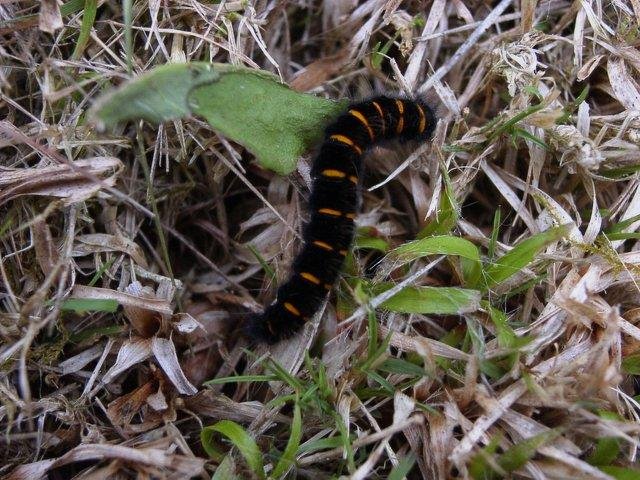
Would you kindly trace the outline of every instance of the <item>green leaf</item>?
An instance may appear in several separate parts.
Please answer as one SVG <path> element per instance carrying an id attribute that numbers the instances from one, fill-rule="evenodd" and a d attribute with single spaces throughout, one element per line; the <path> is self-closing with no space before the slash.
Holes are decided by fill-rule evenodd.
<path id="1" fill-rule="evenodd" d="M 88 286 L 94 286 L 102 276 L 111 266 L 115 261 L 115 258 L 113 258 L 102 264 L 101 265 L 100 267 L 93 276 L 90 281 L 89 280 Z"/>
<path id="2" fill-rule="evenodd" d="M 567 226 L 559 226 L 533 236 L 519 243 L 510 251 L 485 268 L 488 289 L 495 286 L 509 278 L 533 261 L 538 253 L 540 252 L 550 244 L 558 240 L 564 236 L 567 230 Z"/>
<path id="3" fill-rule="evenodd" d="M 377 369 L 383 372 L 388 373 L 401 374 L 416 377 L 422 377 L 426 375 L 425 370 L 420 366 L 399 358 L 392 357 L 386 359 Z"/>
<path id="4" fill-rule="evenodd" d="M 396 466 L 392 469 L 387 478 L 387 480 L 401 480 L 405 479 L 407 475 L 411 470 L 416 460 L 415 456 L 412 453 L 407 456 L 401 458 Z"/>
<path id="5" fill-rule="evenodd" d="M 605 473 L 612 476 L 617 480 L 638 480 L 640 477 L 640 469 L 629 468 L 614 466 L 600 466 L 599 469 Z"/>
<path id="6" fill-rule="evenodd" d="M 88 113 L 89 120 L 100 130 L 111 128 L 122 121 L 141 119 L 154 123 L 186 117 L 192 113 L 188 100 L 188 95 L 191 90 L 199 85 L 208 84 L 217 80 L 225 69 L 216 64 L 198 62 L 189 64 L 167 64 L 154 69 L 127 82 L 121 87 L 100 97 Z"/>
<path id="7" fill-rule="evenodd" d="M 299 404 L 296 401 L 291 428 L 291 433 L 284 451 L 272 473 L 271 477 L 278 478 L 287 472 L 288 469 L 295 463 L 296 453 L 299 447 L 302 436 L 302 427 L 301 412 Z"/>
<path id="8" fill-rule="evenodd" d="M 521 468 L 535 455 L 538 448 L 558 437 L 561 434 L 555 430 L 550 430 L 528 438 L 509 448 L 504 454 L 497 456 L 496 462 L 493 464 L 487 461 L 487 457 L 491 456 L 495 456 L 500 441 L 496 438 L 492 438 L 490 443 L 479 453 L 472 458 L 469 467 L 469 471 L 474 479 L 490 480 L 494 479 L 503 478 L 499 473 L 509 473 Z M 496 472 L 497 467 L 503 472 Z M 493 465 L 496 465 L 495 470 Z"/>
<path id="9" fill-rule="evenodd" d="M 549 430 L 523 440 L 519 443 L 511 447 L 503 454 L 499 458 L 498 463 L 505 471 L 512 472 L 522 467 L 535 455 L 538 448 L 558 437 L 560 433 L 554 430 Z"/>
<path id="10" fill-rule="evenodd" d="M 395 391 L 396 391 L 394 385 L 393 385 L 383 377 L 375 372 L 371 371 L 365 371 L 368 378 L 378 383 L 383 389 L 387 391 L 390 396 L 394 395 Z"/>
<path id="11" fill-rule="evenodd" d="M 367 356 L 367 360 L 371 360 L 383 354 L 386 350 L 386 345 L 384 345 L 384 349 L 381 351 L 379 351 L 378 337 L 378 322 L 374 312 L 369 310 L 368 315 L 368 333 Z"/>
<path id="12" fill-rule="evenodd" d="M 89 340 L 95 341 L 102 336 L 116 336 L 124 333 L 125 329 L 124 325 L 113 325 L 109 326 L 90 328 L 74 334 L 69 337 L 69 343 L 82 343 Z"/>
<path id="13" fill-rule="evenodd" d="M 488 140 L 491 141 L 493 140 L 501 134 L 505 132 L 509 132 L 512 133 L 514 128 L 519 122 L 523 120 L 527 117 L 545 108 L 544 102 L 539 104 L 531 106 L 520 112 L 515 115 L 500 125 L 489 135 Z"/>
<path id="14" fill-rule="evenodd" d="M 375 236 L 371 236 L 366 234 L 362 234 L 359 232 L 354 242 L 355 248 L 360 249 L 370 249 L 379 251 L 384 253 L 388 252 L 389 248 L 389 243 L 383 239 Z"/>
<path id="15" fill-rule="evenodd" d="M 211 480 L 241 480 L 235 473 L 235 467 L 232 456 L 225 456 L 221 463 L 217 467 L 214 474 L 211 478 Z"/>
<path id="16" fill-rule="evenodd" d="M 566 123 L 570 119 L 573 112 L 578 109 L 579 105 L 586 100 L 589 92 L 589 85 L 586 85 L 576 99 L 563 107 L 564 113 L 556 120 L 556 124 L 562 124 Z"/>
<path id="17" fill-rule="evenodd" d="M 253 244 L 248 244 L 247 247 L 254 256 L 258 261 L 262 267 L 265 272 L 266 276 L 272 281 L 276 282 L 276 273 L 274 270 L 262 256 Z"/>
<path id="18" fill-rule="evenodd" d="M 625 373 L 635 375 L 640 375 L 640 353 L 635 353 L 627 356 L 622 360 L 622 368 Z"/>
<path id="19" fill-rule="evenodd" d="M 61 306 L 61 311 L 67 311 L 84 312 L 93 311 L 113 313 L 117 311 L 118 307 L 118 302 L 113 299 L 91 299 L 69 298 L 64 301 Z"/>
<path id="20" fill-rule="evenodd" d="M 482 360 L 480 363 L 480 371 L 494 380 L 497 380 L 503 377 L 507 372 L 506 370 L 499 365 L 493 361 L 486 360 Z"/>
<path id="21" fill-rule="evenodd" d="M 528 140 L 546 150 L 549 149 L 548 145 L 541 139 L 523 129 L 517 127 L 512 129 L 512 134 L 514 138 L 523 138 L 526 140 Z"/>
<path id="22" fill-rule="evenodd" d="M 480 452 L 476 453 L 469 461 L 468 468 L 471 477 L 477 480 L 491 480 L 497 477 L 496 476 L 495 472 L 489 465 L 487 458 L 494 454 L 496 452 L 500 442 L 499 438 L 493 437 L 487 445 L 482 448 Z"/>
<path id="23" fill-rule="evenodd" d="M 406 287 L 389 299 L 381 304 L 381 308 L 400 313 L 412 313 L 450 315 L 461 314 L 478 310 L 481 296 L 479 291 L 454 287 L 437 287 L 422 286 L 418 287 Z M 393 287 L 391 283 L 383 283 L 373 287 L 374 294 L 379 294 Z"/>
<path id="24" fill-rule="evenodd" d="M 640 220 L 640 215 L 636 215 L 616 223 L 609 226 L 605 231 L 605 232 L 609 238 L 611 234 L 620 233 L 624 233 L 623 231 L 637 221 Z"/>
<path id="25" fill-rule="evenodd" d="M 262 454 L 252 437 L 237 423 L 230 420 L 221 420 L 215 424 L 204 428 L 201 432 L 201 442 L 206 453 L 215 459 L 219 457 L 219 453 L 214 443 L 215 434 L 220 434 L 228 438 L 232 443 L 241 453 L 250 469 L 261 479 L 265 479 L 264 467 L 262 461 Z"/>
<path id="26" fill-rule="evenodd" d="M 587 461 L 589 464 L 597 466 L 606 466 L 611 464 L 618 456 L 620 452 L 620 444 L 618 438 L 608 437 L 598 438 L 596 446 L 593 452 L 588 456 Z"/>
<path id="27" fill-rule="evenodd" d="M 380 41 L 376 43 L 371 54 L 371 64 L 374 69 L 379 70 L 382 64 L 383 58 L 388 55 L 389 50 L 393 44 L 397 37 L 397 33 L 393 38 L 390 38 L 383 46 Z"/>
<path id="28" fill-rule="evenodd" d="M 434 235 L 442 235 L 450 233 L 457 223 L 459 216 L 459 209 L 455 200 L 454 192 L 447 171 L 441 168 L 441 172 L 445 183 L 442 197 L 441 197 L 435 220 L 430 223 L 418 233 L 417 238 L 422 238 Z"/>
<path id="29" fill-rule="evenodd" d="M 298 453 L 308 453 L 316 451 L 323 450 L 331 449 L 339 447 L 343 444 L 343 439 L 340 437 L 330 437 L 326 438 L 323 438 L 316 440 L 309 441 L 300 446 Z"/>
<path id="30" fill-rule="evenodd" d="M 601 175 L 608 178 L 617 179 L 627 178 L 636 174 L 640 171 L 640 165 L 636 165 L 626 166 L 617 168 L 605 169 L 598 171 Z"/>
<path id="31" fill-rule="evenodd" d="M 261 165 L 282 174 L 287 174 L 294 170 L 299 156 L 321 140 L 325 125 L 344 110 L 346 102 L 334 102 L 310 95 L 298 93 L 277 81 L 276 77 L 266 72 L 228 65 L 195 62 L 187 64 L 170 64 L 159 67 L 127 83 L 121 88 L 101 99 L 91 111 L 90 117 L 100 130 L 126 120 L 141 118 L 151 122 L 158 122 L 185 117 L 193 114 L 203 116 L 213 128 L 245 147 L 256 156 Z"/>
<path id="32" fill-rule="evenodd" d="M 194 113 L 204 116 L 213 127 L 244 146 L 255 155 L 263 166 L 281 174 L 287 174 L 294 170 L 299 156 L 321 140 L 324 128 L 329 119 L 336 116 L 344 110 L 345 104 L 329 101 L 318 97 L 298 93 L 264 75 L 259 75 L 251 70 L 233 72 L 229 71 L 222 75 L 216 82 L 194 88 L 189 95 L 189 103 Z"/>
<path id="33" fill-rule="evenodd" d="M 499 206 L 495 212 L 493 220 L 492 230 L 491 235 L 489 240 L 488 251 L 488 257 L 490 261 L 493 261 L 495 254 L 498 238 L 501 221 L 501 210 Z"/>
<path id="34" fill-rule="evenodd" d="M 406 262 L 429 255 L 439 254 L 459 256 L 469 261 L 462 263 L 464 277 L 467 284 L 473 287 L 478 285 L 481 279 L 481 269 L 480 254 L 478 248 L 471 242 L 462 238 L 449 235 L 443 235 L 424 238 L 406 243 L 392 250 L 389 255 L 392 257 L 397 257 L 401 262 Z"/>
<path id="35" fill-rule="evenodd" d="M 496 329 L 496 336 L 499 346 L 503 348 L 518 348 L 525 345 L 532 340 L 528 337 L 518 337 L 515 332 L 508 323 L 507 317 L 505 313 L 491 306 L 489 302 L 483 301 L 481 306 L 486 309 Z"/>
<path id="36" fill-rule="evenodd" d="M 267 362 L 267 367 L 273 374 L 278 379 L 283 382 L 290 386 L 294 391 L 299 392 L 304 391 L 304 386 L 299 379 L 292 375 L 284 368 L 280 364 L 270 359 Z"/>

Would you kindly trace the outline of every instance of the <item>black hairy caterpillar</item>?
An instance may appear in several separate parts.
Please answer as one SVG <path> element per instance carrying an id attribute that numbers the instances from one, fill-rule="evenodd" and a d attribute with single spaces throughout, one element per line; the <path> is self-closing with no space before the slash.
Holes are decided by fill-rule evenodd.
<path id="1" fill-rule="evenodd" d="M 351 104 L 343 114 L 325 130 L 325 137 L 311 171 L 312 187 L 309 203 L 310 219 L 304 228 L 302 249 L 293 262 L 292 275 L 277 291 L 276 300 L 261 313 L 253 315 L 249 318 L 247 334 L 255 340 L 272 344 L 289 337 L 296 333 L 317 311 L 336 281 L 354 237 L 355 228 L 354 221 L 359 198 L 359 180 L 362 170 L 362 158 L 367 149 L 382 142 L 396 139 L 401 141 L 430 139 L 435 127 L 435 116 L 432 109 L 422 101 L 381 96 L 366 101 Z"/>

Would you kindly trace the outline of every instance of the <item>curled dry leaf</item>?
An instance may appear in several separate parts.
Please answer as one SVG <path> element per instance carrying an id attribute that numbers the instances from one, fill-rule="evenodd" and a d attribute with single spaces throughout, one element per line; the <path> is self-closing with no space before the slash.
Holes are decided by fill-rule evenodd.
<path id="1" fill-rule="evenodd" d="M 414 410 L 415 404 L 415 400 L 408 396 L 398 391 L 394 394 L 394 411 L 392 423 L 395 424 L 399 424 L 407 420 Z"/>
<path id="2" fill-rule="evenodd" d="M 103 187 L 93 182 L 88 176 L 98 177 L 105 185 L 113 186 L 118 176 L 124 167 L 119 159 L 112 157 L 94 157 L 75 161 L 70 164 L 51 165 L 43 167 L 25 168 L 0 168 L 0 206 L 22 195 L 29 195 L 48 196 L 61 198 L 65 204 L 71 204 L 79 202 L 91 197 Z"/>
<path id="3" fill-rule="evenodd" d="M 163 316 L 159 312 L 146 308 L 135 305 L 124 305 L 124 309 L 125 315 L 130 322 L 133 328 L 144 338 L 148 338 L 159 332 L 162 325 Z M 138 280 L 125 287 L 125 292 L 130 295 L 140 299 L 150 299 L 157 300 L 154 290 L 148 286 L 142 286 Z"/>
<path id="4" fill-rule="evenodd" d="M 177 389 L 179 393 L 186 395 L 192 395 L 196 394 L 198 390 L 188 380 L 184 374 L 180 366 L 174 344 L 171 340 L 156 337 L 152 339 L 151 346 L 154 355 L 160 366 L 170 380 Z"/>
<path id="5" fill-rule="evenodd" d="M 39 29 L 45 32 L 52 34 L 57 30 L 60 29 L 64 26 L 60 9 L 57 0 L 41 0 L 40 6 L 39 23 Z"/>
<path id="6" fill-rule="evenodd" d="M 147 269 L 147 262 L 141 247 L 136 243 L 118 232 L 114 235 L 100 233 L 81 235 L 75 238 L 76 242 L 73 247 L 72 256 L 81 256 L 104 252 L 121 252 L 126 254 L 132 258 L 136 264 Z"/>
<path id="7" fill-rule="evenodd" d="M 45 275 L 49 275 L 59 260 L 59 255 L 57 247 L 54 241 L 49 227 L 45 220 L 41 218 L 37 218 L 32 225 L 32 239 L 36 255 L 36 259 L 42 271 Z"/>
<path id="8" fill-rule="evenodd" d="M 637 83 L 629 72 L 623 59 L 619 58 L 610 57 L 608 61 L 607 68 L 610 84 L 616 99 L 628 110 L 640 111 L 640 89 Z"/>
<path id="9" fill-rule="evenodd" d="M 103 378 L 103 383 L 110 383 L 119 375 L 135 365 L 149 358 L 153 355 L 162 370 L 178 391 L 180 393 L 186 395 L 192 395 L 197 393 L 197 389 L 188 381 L 180 366 L 174 344 L 171 340 L 155 337 L 148 339 L 138 339 L 124 342 L 119 351 L 117 357 L 115 364 L 106 372 Z"/>
<path id="10" fill-rule="evenodd" d="M 595 145 L 593 141 L 585 137 L 574 125 L 558 125 L 551 130 L 550 142 L 561 152 L 561 161 L 563 164 L 570 163 L 574 163 L 590 170 L 596 170 L 605 159 L 601 151 Z"/>
<path id="11" fill-rule="evenodd" d="M 123 427 L 128 425 L 136 414 L 137 415 L 142 407 L 146 403 L 148 398 L 154 392 L 157 382 L 150 381 L 137 388 L 131 392 L 121 396 L 110 402 L 107 408 L 107 414 L 112 423 Z"/>
<path id="12" fill-rule="evenodd" d="M 168 410 L 169 406 L 166 400 L 166 398 L 160 387 L 155 393 L 153 393 L 147 397 L 147 404 L 155 411 L 161 411 Z"/>
<path id="13" fill-rule="evenodd" d="M 106 384 L 110 383 L 115 377 L 133 366 L 149 358 L 152 354 L 151 341 L 147 339 L 139 340 L 124 342 L 119 351 L 115 363 L 105 374 L 102 380 Z"/>
<path id="14" fill-rule="evenodd" d="M 178 332 L 182 334 L 188 334 L 194 332 L 199 326 L 203 332 L 206 331 L 203 325 L 194 318 L 194 317 L 187 313 L 183 313 L 181 314 L 176 314 L 174 317 L 176 321 L 172 323 L 172 327 Z"/>
<path id="15" fill-rule="evenodd" d="M 172 402 L 168 402 L 164 390 L 168 384 L 160 371 L 154 368 L 151 373 L 157 380 L 148 382 L 133 391 L 114 400 L 108 405 L 107 413 L 112 423 L 119 426 L 127 433 L 135 434 L 149 431 L 167 421 L 175 421 L 176 413 Z M 132 423 L 134 418 L 139 420 Z"/>
<path id="16" fill-rule="evenodd" d="M 342 52 L 333 56 L 321 58 L 309 64 L 303 69 L 298 72 L 290 84 L 291 88 L 300 92 L 306 92 L 320 85 L 328 79 L 340 72 L 348 60 L 347 56 Z"/>
<path id="17" fill-rule="evenodd" d="M 12 480 L 41 478 L 51 469 L 78 462 L 117 460 L 128 466 L 136 465 L 138 469 L 148 467 L 161 471 L 165 474 L 172 473 L 183 478 L 189 478 L 203 473 L 204 459 L 174 453 L 170 450 L 151 448 L 136 448 L 117 445 L 101 444 L 82 444 L 55 460 L 48 460 L 25 465 L 18 467 L 7 477 Z M 26 475 L 36 473 L 42 476 L 27 477 Z"/>
<path id="18" fill-rule="evenodd" d="M 540 64 L 538 58 L 538 51 L 533 47 L 539 40 L 539 35 L 533 31 L 525 35 L 517 42 L 498 47 L 492 53 L 495 62 L 493 68 L 500 72 L 506 78 L 508 85 L 508 91 L 511 97 L 513 97 L 524 88 L 530 86 L 539 72 L 540 68 L 545 66 Z"/>

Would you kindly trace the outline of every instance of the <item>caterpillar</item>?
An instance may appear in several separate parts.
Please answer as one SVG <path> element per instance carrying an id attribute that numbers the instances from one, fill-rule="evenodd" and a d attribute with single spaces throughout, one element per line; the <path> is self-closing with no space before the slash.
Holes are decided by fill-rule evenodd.
<path id="1" fill-rule="evenodd" d="M 278 289 L 275 301 L 259 314 L 249 316 L 246 331 L 249 337 L 256 341 L 274 344 L 295 334 L 319 309 L 338 277 L 354 237 L 356 212 L 359 202 L 362 159 L 367 150 L 376 145 L 389 140 L 429 140 L 435 128 L 435 113 L 424 101 L 380 96 L 364 101 L 351 104 L 325 131 L 325 136 L 311 170 L 312 186 L 309 202 L 310 218 L 303 230 L 303 246 L 293 263 L 291 276 Z"/>

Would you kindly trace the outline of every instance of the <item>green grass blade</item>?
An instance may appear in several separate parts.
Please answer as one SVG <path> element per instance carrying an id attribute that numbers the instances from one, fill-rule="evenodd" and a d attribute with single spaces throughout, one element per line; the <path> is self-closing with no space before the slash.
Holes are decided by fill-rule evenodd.
<path id="1" fill-rule="evenodd" d="M 362 228 L 357 231 L 354 243 L 356 249 L 370 249 L 379 251 L 385 253 L 389 252 L 389 243 L 384 239 L 374 235 L 372 232 L 373 228 Z"/>
<path id="2" fill-rule="evenodd" d="M 226 437 L 238 450 L 244 458 L 248 466 L 256 475 L 260 479 L 265 479 L 264 467 L 262 461 L 262 454 L 252 437 L 246 432 L 242 426 L 235 422 L 228 420 L 221 420 L 215 424 L 204 428 L 201 432 L 201 442 L 206 452 L 215 459 L 218 454 L 214 441 L 216 434 L 220 434 Z"/>
<path id="3" fill-rule="evenodd" d="M 497 208 L 494 215 L 492 230 L 491 235 L 489 240 L 488 251 L 488 257 L 490 261 L 493 261 L 495 255 L 501 221 L 501 209 Z"/>
<path id="4" fill-rule="evenodd" d="M 399 358 L 392 357 L 387 359 L 377 368 L 378 370 L 386 373 L 401 374 L 413 377 L 422 377 L 426 375 L 426 371 L 418 365 Z"/>
<path id="5" fill-rule="evenodd" d="M 263 382 L 276 381 L 280 378 L 274 375 L 242 375 L 240 376 L 224 377 L 212 379 L 207 381 L 202 384 L 205 385 L 214 385 L 232 383 L 255 382 Z"/>
<path id="6" fill-rule="evenodd" d="M 510 251 L 485 268 L 485 272 L 488 288 L 492 288 L 511 277 L 533 261 L 538 253 L 539 253 L 550 244 L 562 238 L 568 229 L 564 226 L 559 226 L 533 236 L 519 243 Z"/>
<path id="7" fill-rule="evenodd" d="M 517 444 L 511 447 L 503 454 L 499 458 L 498 463 L 506 472 L 512 472 L 522 467 L 535 455 L 538 448 L 558 437 L 560 433 L 554 430 L 549 430 L 523 440 Z"/>
<path id="8" fill-rule="evenodd" d="M 426 256 L 438 254 L 458 256 L 468 261 L 462 263 L 463 269 L 463 274 L 467 285 L 474 287 L 478 285 L 481 279 L 481 266 L 479 249 L 471 242 L 462 238 L 449 235 L 441 235 L 421 239 L 406 243 L 396 248 L 389 253 L 390 257 L 397 257 L 401 262 L 406 262 Z"/>
<path id="9" fill-rule="evenodd" d="M 392 469 L 387 478 L 389 480 L 401 480 L 405 479 L 407 475 L 411 470 L 416 462 L 416 458 L 413 454 L 409 454 L 408 456 L 401 458 L 396 466 Z"/>
<path id="10" fill-rule="evenodd" d="M 491 306 L 489 302 L 483 301 L 481 306 L 487 310 L 496 330 L 496 337 L 501 348 L 517 348 L 525 345 L 530 342 L 530 338 L 526 337 L 518 337 L 513 329 L 509 326 L 507 317 L 505 313 Z"/>
<path id="11" fill-rule="evenodd" d="M 326 450 L 335 448 L 339 447 L 343 445 L 343 441 L 341 437 L 331 437 L 327 438 L 323 438 L 306 442 L 300 446 L 298 452 L 299 454 L 315 452 L 315 451 Z"/>
<path id="12" fill-rule="evenodd" d="M 640 469 L 628 468 L 616 466 L 602 466 L 597 468 L 601 469 L 600 470 L 618 480 L 638 480 L 640 477 Z"/>
<path id="13" fill-rule="evenodd" d="M 295 463 L 296 453 L 300 445 L 300 441 L 302 437 L 302 420 L 300 407 L 297 402 L 295 403 L 293 417 L 291 425 L 291 433 L 283 454 L 279 460 L 271 475 L 274 478 L 278 478 L 287 472 L 291 466 Z"/>
<path id="14" fill-rule="evenodd" d="M 127 64 L 127 70 L 130 76 L 133 74 L 133 34 L 132 30 L 133 20 L 133 0 L 123 0 L 123 16 L 125 31 L 125 53 Z"/>
<path id="15" fill-rule="evenodd" d="M 501 134 L 505 132 L 511 132 L 516 125 L 522 120 L 545 108 L 545 104 L 540 104 L 531 106 L 518 113 L 511 118 L 507 120 L 501 125 L 498 126 L 489 136 L 488 140 L 491 141 L 498 137 Z"/>
<path id="16" fill-rule="evenodd" d="M 617 233 L 607 234 L 606 236 L 609 241 L 623 240 L 634 239 L 640 239 L 640 232 L 619 232 L 621 233 Z"/>
<path id="17" fill-rule="evenodd" d="M 419 287 L 406 287 L 389 299 L 381 304 L 381 308 L 400 313 L 415 313 L 449 315 L 461 314 L 478 310 L 481 297 L 480 291 L 455 287 L 437 287 L 421 286 Z M 393 287 L 390 283 L 377 284 L 373 289 L 375 294 L 379 294 Z"/>
<path id="18" fill-rule="evenodd" d="M 113 299 L 91 299 L 69 298 L 64 301 L 61 306 L 61 311 L 90 312 L 102 312 L 113 313 L 117 311 L 118 307 L 118 302 Z"/>
<path id="19" fill-rule="evenodd" d="M 265 260 L 255 246 L 248 244 L 247 247 L 254 256 L 258 261 L 262 267 L 265 272 L 266 276 L 272 281 L 276 281 L 276 273 Z"/>
<path id="20" fill-rule="evenodd" d="M 442 168 L 441 170 L 444 182 L 444 188 L 435 220 L 430 223 L 418 233 L 417 238 L 423 238 L 434 235 L 440 235 L 449 234 L 455 226 L 459 218 L 459 207 L 456 202 L 454 192 L 448 172 Z"/>
<path id="21" fill-rule="evenodd" d="M 241 480 L 235 473 L 235 468 L 233 460 L 231 456 L 225 456 L 221 463 L 217 467 L 214 474 L 211 478 L 211 480 Z"/>
<path id="22" fill-rule="evenodd" d="M 88 42 L 93 25 L 96 17 L 97 7 L 97 0 L 85 0 L 83 17 L 77 42 L 71 58 L 75 60 L 81 57 Z"/>

